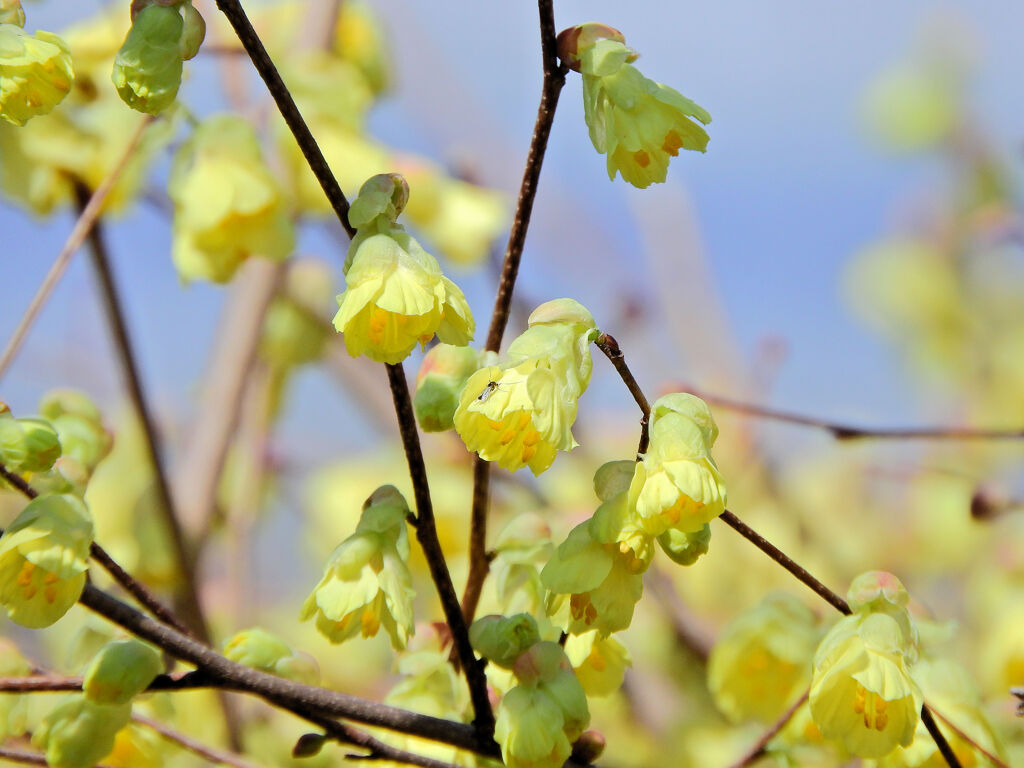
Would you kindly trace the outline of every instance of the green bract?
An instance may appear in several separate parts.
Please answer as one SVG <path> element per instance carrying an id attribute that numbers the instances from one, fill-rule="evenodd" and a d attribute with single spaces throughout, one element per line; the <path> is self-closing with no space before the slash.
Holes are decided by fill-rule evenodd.
<path id="1" fill-rule="evenodd" d="M 84 503 L 75 496 L 64 494 L 48 494 L 32 500 L 0 537 L 0 603 L 6 607 L 9 617 L 17 623 L 34 628 L 49 626 L 61 618 L 78 599 L 85 585 L 89 551 L 93 536 L 92 519 Z"/>
<path id="2" fill-rule="evenodd" d="M 470 628 L 470 638 L 473 648 L 484 657 L 501 667 L 511 669 L 519 656 L 540 640 L 537 624 L 533 617 L 524 613 L 507 617 L 495 615 L 486 616 L 476 620 Z"/>
<path id="3" fill-rule="evenodd" d="M 156 115 L 171 105 L 175 99 L 181 83 L 183 60 L 179 45 L 183 29 L 183 19 L 177 8 L 151 4 L 143 9 L 135 16 L 130 30 L 115 59 L 112 80 L 123 101 L 135 110 Z"/>

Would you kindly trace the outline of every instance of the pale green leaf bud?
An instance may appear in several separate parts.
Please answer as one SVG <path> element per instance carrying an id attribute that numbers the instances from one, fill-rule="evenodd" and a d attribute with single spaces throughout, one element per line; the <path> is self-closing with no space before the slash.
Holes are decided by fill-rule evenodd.
<path id="1" fill-rule="evenodd" d="M 83 697 L 76 697 L 66 701 L 48 714 L 33 735 L 33 744 L 45 751 L 47 764 L 53 768 L 91 768 L 111 752 L 117 732 L 130 722 L 131 704 L 117 705 L 103 705 L 92 702 Z"/>
<path id="2" fill-rule="evenodd" d="M 384 217 L 386 222 L 395 223 L 407 203 L 409 196 L 409 187 L 403 176 L 396 173 L 374 175 L 363 184 L 356 199 L 351 205 L 349 211 L 349 224 L 357 229 L 366 227 L 378 217 Z"/>
<path id="3" fill-rule="evenodd" d="M 47 422 L 41 419 L 0 417 L 0 461 L 10 470 L 17 473 L 32 472 L 43 472 L 51 468 L 56 460 L 61 456 L 61 444 L 56 430 Z"/>
<path id="4" fill-rule="evenodd" d="M 709 524 L 705 524 L 702 528 L 693 532 L 684 532 L 674 528 L 669 529 L 657 537 L 657 541 L 667 556 L 677 564 L 685 566 L 693 565 L 699 558 L 708 552 L 711 535 L 711 530 Z"/>
<path id="5" fill-rule="evenodd" d="M 19 27 L 24 27 L 25 23 L 25 15 L 20 0 L 0 0 L 0 23 L 5 24 L 10 24 Z"/>
<path id="6" fill-rule="evenodd" d="M 151 5 L 139 11 L 115 59 L 112 80 L 123 101 L 135 110 L 151 114 L 158 114 L 173 103 L 181 83 L 182 69 L 182 57 L 179 47 L 183 29 L 183 19 L 177 8 Z"/>
<path id="7" fill-rule="evenodd" d="M 511 670 L 518 657 L 540 640 L 537 624 L 533 617 L 524 613 L 508 617 L 493 615 L 482 617 L 473 623 L 469 631 L 472 648 L 498 666 Z"/>
<path id="8" fill-rule="evenodd" d="M 601 501 L 607 501 L 619 493 L 628 490 L 635 470 L 635 462 L 631 460 L 620 460 L 605 463 L 595 473 L 593 482 L 595 493 Z"/>
<path id="9" fill-rule="evenodd" d="M 83 689 L 86 698 L 96 704 L 113 705 L 128 704 L 137 695 L 146 689 L 157 675 L 163 671 L 163 664 L 159 653 L 150 646 L 138 640 L 132 638 L 111 642 L 104 646 L 91 662 L 84 674 Z"/>
<path id="10" fill-rule="evenodd" d="M 426 432 L 446 431 L 454 428 L 453 418 L 466 382 L 479 366 L 480 356 L 477 351 L 467 346 L 457 346 L 439 343 L 425 354 L 417 379 L 417 387 L 413 402 L 418 424 Z"/>

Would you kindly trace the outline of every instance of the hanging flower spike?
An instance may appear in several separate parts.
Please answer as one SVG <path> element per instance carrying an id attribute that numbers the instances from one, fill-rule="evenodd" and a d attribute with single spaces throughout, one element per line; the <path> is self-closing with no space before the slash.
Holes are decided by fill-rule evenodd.
<path id="1" fill-rule="evenodd" d="M 405 180 L 399 174 L 382 174 L 367 180 L 349 211 L 349 221 L 358 230 L 350 245 L 345 267 L 346 289 L 338 298 L 339 309 L 334 319 L 335 328 L 344 335 L 346 347 L 351 356 L 365 355 L 375 361 L 394 365 L 403 361 L 418 343 L 424 345 L 436 335 L 444 343 L 464 346 L 473 338 L 474 320 L 461 289 L 443 275 L 437 261 L 396 222 L 410 194 Z"/>
<path id="2" fill-rule="evenodd" d="M 11 524 L 0 538 L 0 603 L 6 607 L 9 617 L 18 624 L 32 628 L 46 627 L 56 622 L 77 602 L 85 586 L 89 551 L 94 536 L 92 519 L 84 503 L 76 495 L 50 494 L 33 499 Z"/>
<path id="3" fill-rule="evenodd" d="M 412 579 L 407 564 L 409 553 L 408 535 L 405 526 L 409 509 L 403 497 L 393 486 L 385 486 L 375 491 L 367 501 L 355 533 L 338 546 L 329 559 L 323 578 L 304 603 L 299 619 L 304 621 L 315 617 L 317 629 L 333 643 L 340 643 L 358 634 L 367 637 L 375 636 L 382 626 L 389 633 L 394 649 L 403 649 L 414 630 Z"/>
<path id="4" fill-rule="evenodd" d="M 559 56 L 566 64 L 582 74 L 585 117 L 593 145 L 598 152 L 606 154 L 609 179 L 614 179 L 617 172 L 628 182 L 639 188 L 665 181 L 670 157 L 677 156 L 680 149 L 704 152 L 709 139 L 707 133 L 693 118 L 704 124 L 711 123 L 711 117 L 705 110 L 670 87 L 647 79 L 632 64 L 638 55 L 626 46 L 624 37 L 616 30 L 601 24 L 589 23 L 564 30 L 558 37 Z"/>
<path id="5" fill-rule="evenodd" d="M 468 379 L 454 417 L 455 427 L 468 449 L 510 471 L 526 466 L 536 475 L 550 468 L 558 450 L 569 451 L 577 445 L 571 431 L 578 410 L 578 400 L 589 384 L 592 366 L 589 345 L 598 332 L 592 316 L 582 305 L 571 299 L 558 299 L 541 305 L 531 314 L 528 329 L 511 344 L 508 351 L 509 362 L 503 367 L 493 365 L 479 370 Z"/>
<path id="6" fill-rule="evenodd" d="M 16 7 L 5 10 L 0 29 L 0 118 L 17 126 L 22 126 L 35 116 L 47 114 L 70 93 L 74 78 L 71 55 L 66 43 L 57 35 L 40 30 L 31 36 L 21 28 L 24 24 L 24 14 L 19 3 Z"/>
<path id="7" fill-rule="evenodd" d="M 648 534 L 657 536 L 670 529 L 686 532 L 696 532 L 725 510 L 727 489 L 710 452 L 719 431 L 707 406 L 701 399 L 684 392 L 663 396 L 652 405 L 649 450 L 637 464 L 629 492 L 629 506 L 635 510 L 641 525 Z"/>

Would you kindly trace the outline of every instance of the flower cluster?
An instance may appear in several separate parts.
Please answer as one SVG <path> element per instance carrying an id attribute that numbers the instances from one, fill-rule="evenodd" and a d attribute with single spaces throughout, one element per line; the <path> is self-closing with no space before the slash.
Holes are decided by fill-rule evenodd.
<path id="1" fill-rule="evenodd" d="M 528 329 L 509 345 L 508 360 L 504 365 L 490 365 L 480 369 L 467 380 L 454 416 L 455 427 L 468 449 L 510 471 L 528 466 L 536 476 L 549 468 L 558 450 L 567 451 L 578 445 L 570 430 L 576 418 L 579 398 L 588 386 L 592 370 L 589 345 L 598 333 L 593 317 L 581 304 L 567 297 L 542 304 L 530 316 Z"/>
<path id="2" fill-rule="evenodd" d="M 607 169 L 610 180 L 620 172 L 624 180 L 640 188 L 665 181 L 670 158 L 678 155 L 680 148 L 704 152 L 709 139 L 700 123 L 709 124 L 712 118 L 705 110 L 670 87 L 647 79 L 632 65 L 638 55 L 626 46 L 624 37 L 615 29 L 599 24 L 590 23 L 564 30 L 559 36 L 559 53 L 563 61 L 582 74 L 585 117 L 593 145 L 597 151 L 607 155 Z"/>
<path id="3" fill-rule="evenodd" d="M 349 221 L 358 230 L 350 245 L 345 267 L 346 289 L 338 298 L 339 309 L 334 319 L 335 328 L 343 334 L 347 350 L 353 357 L 364 355 L 378 362 L 397 364 L 406 358 L 418 343 L 425 345 L 437 335 L 442 342 L 463 346 L 473 338 L 474 323 L 469 307 L 461 290 L 442 273 L 436 260 L 396 222 L 408 199 L 409 190 L 405 180 L 396 174 L 382 174 L 368 179 L 350 208 Z"/>

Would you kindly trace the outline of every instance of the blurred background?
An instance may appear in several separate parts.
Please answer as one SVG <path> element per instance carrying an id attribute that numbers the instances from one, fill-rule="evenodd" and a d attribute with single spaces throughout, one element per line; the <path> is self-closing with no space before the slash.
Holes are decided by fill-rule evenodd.
<path id="1" fill-rule="evenodd" d="M 1024 270 L 1018 177 L 1024 142 L 1024 100 L 1019 98 L 1024 8 L 1012 2 L 809 4 L 653 3 L 556 0 L 557 28 L 594 19 L 622 30 L 644 75 L 674 87 L 712 113 L 707 154 L 685 153 L 671 162 L 667 183 L 641 191 L 608 176 L 586 133 L 579 77 L 568 75 L 546 156 L 517 293 L 521 305 L 505 340 L 521 331 L 530 308 L 560 295 L 577 298 L 618 341 L 650 398 L 682 387 L 859 426 L 964 425 L 1010 429 L 1024 426 Z M 957 657 L 971 662 L 993 712 L 1008 716 L 999 692 L 1024 664 L 1000 639 L 1024 627 L 1023 485 L 1017 442 L 836 443 L 827 433 L 715 410 L 723 433 L 719 454 L 734 511 L 793 552 L 839 590 L 862 569 L 891 566 L 936 617 L 962 622 Z M 384 31 L 389 83 L 375 94 L 361 131 L 400 158 L 395 165 L 471 182 L 494 192 L 472 209 L 493 240 L 458 254 L 459 225 L 409 224 L 466 293 L 484 338 L 500 259 L 534 121 L 541 82 L 536 10 L 531 3 L 369 2 Z M 347 361 L 333 348 L 325 362 L 291 368 L 272 433 L 260 446 L 268 514 L 246 525 L 247 537 L 224 545 L 235 554 L 250 547 L 240 574 L 209 557 L 214 598 L 250 585 L 249 615 L 283 597 L 289 617 L 330 549 L 351 530 L 359 504 L 379 483 L 404 481 L 383 372 L 368 360 Z M 103 219 L 146 383 L 174 462 L 195 429 L 204 373 L 216 367 L 218 327 L 238 284 L 184 283 L 171 261 L 171 205 L 166 192 L 170 153 L 188 133 L 182 117 L 167 150 L 156 154 L 135 201 Z M 45 390 L 73 385 L 95 397 L 128 444 L 120 375 L 85 253 L 77 256 L 0 385 L 0 395 L 16 414 L 29 415 Z M 575 429 L 582 446 L 539 480 L 499 475 L 496 505 L 506 514 L 525 505 L 558 509 L 553 540 L 593 507 L 589 475 L 604 460 L 627 457 L 636 441 L 636 411 L 609 365 L 599 359 Z M 67 202 L 32 214 L 8 173 L 1 209 L 0 343 L 5 344 L 75 221 Z M 288 154 L 247 59 L 215 49 L 232 41 L 212 3 L 198 3 L 211 27 L 206 50 L 187 65 L 180 100 L 197 119 L 235 105 L 261 128 L 271 167 L 288 176 Z M 771 588 L 802 589 L 745 544 L 717 531 L 712 553 L 675 586 L 708 635 Z M 426 443 L 457 576 L 468 493 L 465 450 L 441 436 Z M 316 279 L 324 319 L 332 315 L 347 243 L 337 223 L 305 206 L 297 192 L 293 202 L 304 217 L 295 253 L 326 264 Z M 61 30 L 114 4 L 52 0 L 25 4 L 30 28 Z M 263 29 L 273 56 L 288 59 L 320 44 L 315 16 Z M 666 642 L 642 630 L 667 621 L 653 609 L 625 636 L 658 660 Z M 655 690 L 654 702 L 676 701 L 640 662 L 633 673 Z M 681 708 L 716 744 L 697 702 Z M 285 541 L 301 548 L 308 537 L 313 561 L 281 553 Z M 668 733 L 673 718 L 654 708 L 645 718 Z M 628 737 L 610 754 L 629 765 Z M 418 352 L 405 365 L 411 379 L 420 364 Z M 298 531 L 299 514 L 321 527 Z M 715 759 L 689 754 L 693 765 L 713 765 Z M 264 4 L 246 3 L 258 23 Z M 359 184 L 342 182 L 351 198 Z"/>

